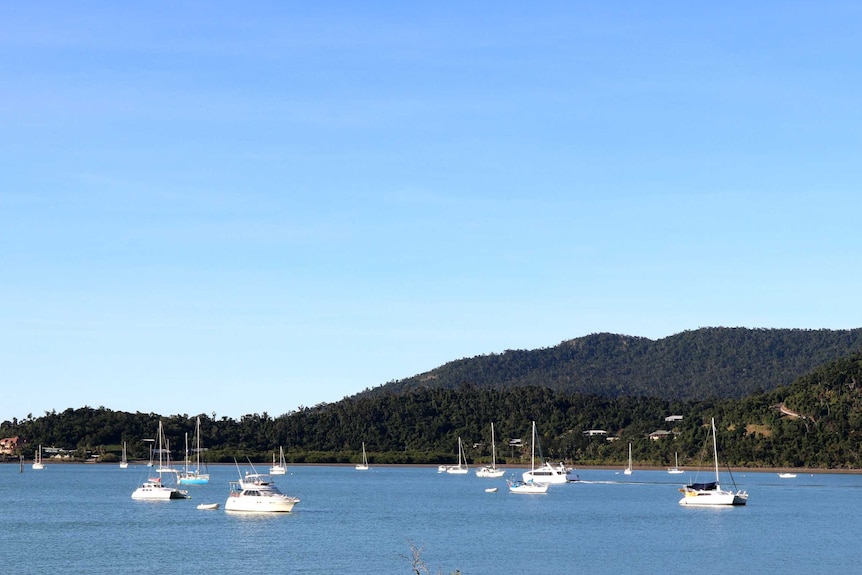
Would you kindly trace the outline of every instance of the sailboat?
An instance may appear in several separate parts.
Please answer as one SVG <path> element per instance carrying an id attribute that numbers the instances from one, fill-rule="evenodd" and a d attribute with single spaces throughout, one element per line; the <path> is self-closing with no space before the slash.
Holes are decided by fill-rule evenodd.
<path id="1" fill-rule="evenodd" d="M 667 472 L 670 474 L 680 474 L 684 473 L 684 471 L 680 469 L 679 470 L 678 461 L 678 455 L 675 451 L 675 466 L 671 468 L 668 468 Z"/>
<path id="2" fill-rule="evenodd" d="M 201 442 L 200 417 L 197 417 L 196 423 L 195 440 L 195 469 L 190 471 L 189 464 L 188 441 L 188 435 L 186 432 L 186 449 L 185 466 L 184 471 L 179 474 L 178 482 L 181 484 L 191 484 L 200 485 L 209 483 L 210 475 L 201 471 Z"/>
<path id="3" fill-rule="evenodd" d="M 280 462 L 276 463 L 275 455 L 273 452 L 273 463 L 270 469 L 270 475 L 285 475 L 287 470 L 286 462 L 283 450 L 283 447 L 279 446 L 279 461 Z"/>
<path id="4" fill-rule="evenodd" d="M 717 449 L 716 429 L 713 417 L 711 424 L 713 443 L 713 450 L 715 466 L 715 481 L 704 483 L 692 483 L 680 489 L 684 496 L 679 502 L 680 505 L 693 506 L 742 506 L 747 503 L 748 495 L 746 491 L 740 490 L 735 491 L 729 490 L 723 490 L 719 484 L 718 460 Z"/>
<path id="5" fill-rule="evenodd" d="M 630 442 L 629 444 L 628 465 L 624 471 L 625 476 L 626 475 L 631 475 L 633 471 L 632 468 L 632 445 Z"/>
<path id="6" fill-rule="evenodd" d="M 505 473 L 505 469 L 498 469 L 496 466 L 496 457 L 495 442 L 494 425 L 492 421 L 491 426 L 492 452 L 492 463 L 490 467 L 486 466 L 479 467 L 475 472 L 477 477 L 490 478 L 495 478 L 503 476 Z"/>
<path id="7" fill-rule="evenodd" d="M 369 469 L 364 440 L 362 443 L 362 463 L 355 465 L 356 470 L 367 470 Z"/>
<path id="8" fill-rule="evenodd" d="M 123 445 L 122 457 L 119 466 L 122 470 L 128 468 L 126 442 L 124 442 Z"/>
<path id="9" fill-rule="evenodd" d="M 42 461 L 42 447 L 40 444 L 34 456 L 34 461 L 32 465 L 32 469 L 37 470 L 44 470 L 44 465 Z"/>
<path id="10" fill-rule="evenodd" d="M 176 473 L 170 469 L 169 458 L 169 451 L 168 449 L 167 467 L 163 465 L 164 455 L 165 450 L 161 449 L 163 440 L 167 443 L 164 435 L 163 424 L 159 420 L 158 441 L 159 466 L 156 470 L 159 477 L 150 477 L 141 484 L 132 494 L 132 499 L 145 500 L 157 500 L 188 499 L 188 492 L 162 483 L 162 475 L 165 473 Z"/>
<path id="11" fill-rule="evenodd" d="M 468 468 L 466 462 L 466 458 L 464 455 L 462 441 L 459 435 L 458 442 L 459 453 L 458 466 L 450 466 L 446 467 L 446 473 L 451 474 L 468 474 Z"/>
<path id="12" fill-rule="evenodd" d="M 550 484 L 546 482 L 539 482 L 534 480 L 532 473 L 536 471 L 535 464 L 535 453 L 537 438 L 536 425 L 534 420 L 532 426 L 531 468 L 531 471 L 523 473 L 523 480 L 518 480 L 506 479 L 510 492 L 522 494 L 540 494 L 547 493 Z M 530 474 L 528 480 L 528 473 Z"/>

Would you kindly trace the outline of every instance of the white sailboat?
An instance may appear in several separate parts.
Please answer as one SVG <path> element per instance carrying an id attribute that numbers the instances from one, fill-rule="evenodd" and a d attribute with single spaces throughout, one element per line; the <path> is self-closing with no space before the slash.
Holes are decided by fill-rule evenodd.
<path id="1" fill-rule="evenodd" d="M 742 506 L 747 503 L 748 495 L 746 491 L 740 490 L 735 491 L 722 489 L 719 482 L 716 429 L 713 417 L 711 424 L 713 443 L 713 450 L 715 466 L 715 481 L 704 483 L 692 483 L 680 489 L 684 496 L 679 502 L 680 505 L 693 506 Z"/>
<path id="2" fill-rule="evenodd" d="M 495 478 L 503 476 L 505 473 L 505 469 L 498 469 L 496 466 L 496 457 L 495 442 L 494 425 L 492 421 L 491 426 L 492 452 L 492 463 L 490 467 L 486 466 L 479 467 L 475 472 L 477 477 L 490 478 Z"/>
<path id="3" fill-rule="evenodd" d="M 356 470 L 367 470 L 369 469 L 364 440 L 362 443 L 362 463 L 355 465 Z"/>
<path id="4" fill-rule="evenodd" d="M 275 454 L 273 452 L 273 463 L 270 469 L 270 475 L 285 475 L 287 470 L 286 462 L 283 450 L 283 447 L 279 446 L 279 460 L 276 464 Z"/>
<path id="5" fill-rule="evenodd" d="M 632 468 L 632 445 L 633 444 L 629 443 L 628 464 L 628 465 L 624 471 L 625 476 L 626 475 L 631 475 L 633 471 Z"/>
<path id="6" fill-rule="evenodd" d="M 457 466 L 446 466 L 446 473 L 451 474 L 468 474 L 468 468 L 466 462 L 466 458 L 464 455 L 462 441 L 460 435 L 458 439 L 459 458 Z"/>
<path id="7" fill-rule="evenodd" d="M 679 470 L 678 461 L 678 455 L 675 451 L 675 466 L 671 468 L 668 468 L 667 472 L 670 474 L 680 474 L 684 473 L 684 471 L 680 469 Z"/>
<path id="8" fill-rule="evenodd" d="M 523 480 L 519 480 L 506 479 L 510 492 L 521 494 L 540 494 L 547 493 L 550 484 L 546 482 L 541 482 L 534 480 L 532 472 L 536 472 L 535 463 L 535 453 L 537 438 L 536 425 L 534 420 L 532 426 L 531 466 L 530 474 L 528 479 L 528 472 L 523 473 Z"/>
<path id="9" fill-rule="evenodd" d="M 209 483 L 210 475 L 201 471 L 201 442 L 200 417 L 197 417 L 196 424 L 194 453 L 195 451 L 195 467 L 192 471 L 189 466 L 188 435 L 186 432 L 186 445 L 185 468 L 179 475 L 178 483 L 183 484 L 189 484 L 200 485 Z"/>
<path id="10" fill-rule="evenodd" d="M 162 480 L 163 474 L 167 474 L 176 473 L 175 470 L 171 470 L 169 460 L 169 450 L 163 450 L 162 447 L 164 436 L 163 424 L 159 420 L 158 441 L 159 466 L 156 470 L 159 477 L 150 477 L 141 484 L 132 494 L 132 499 L 145 500 L 157 500 L 188 499 L 188 492 L 165 484 Z M 164 465 L 165 451 L 168 451 L 167 462 L 167 466 Z"/>
<path id="11" fill-rule="evenodd" d="M 44 465 L 42 461 L 42 447 L 43 446 L 39 445 L 35 453 L 34 457 L 34 461 L 32 465 L 32 469 L 37 470 L 44 470 Z"/>
<path id="12" fill-rule="evenodd" d="M 123 443 L 122 457 L 119 466 L 122 470 L 128 468 L 126 442 Z"/>

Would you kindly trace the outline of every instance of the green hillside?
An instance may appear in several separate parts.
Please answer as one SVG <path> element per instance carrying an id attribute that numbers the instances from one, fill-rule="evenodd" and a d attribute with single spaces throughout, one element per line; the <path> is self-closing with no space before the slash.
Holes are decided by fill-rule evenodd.
<path id="1" fill-rule="evenodd" d="M 495 422 L 498 440 L 498 457 L 507 463 L 525 464 L 529 455 L 526 449 L 512 446 L 510 440 L 519 439 L 527 446 L 531 420 L 537 421 L 544 456 L 584 465 L 618 465 L 625 461 L 628 442 L 632 443 L 636 465 L 668 466 L 677 452 L 684 467 L 710 461 L 703 451 L 709 418 L 717 418 L 722 457 L 728 464 L 752 467 L 801 466 L 824 468 L 862 468 L 860 433 L 862 421 L 862 352 L 833 361 L 776 390 L 739 399 L 688 401 L 638 397 L 613 398 L 567 393 L 537 386 L 497 390 L 466 386 L 456 390 L 427 388 L 350 398 L 274 418 L 265 413 L 246 415 L 238 420 L 201 416 L 208 461 L 232 461 L 233 457 L 267 461 L 272 451 L 282 444 L 292 462 L 357 462 L 361 442 L 365 440 L 372 463 L 430 463 L 453 462 L 458 437 L 463 438 L 471 464 L 489 460 L 489 423 Z M 116 412 L 103 408 L 81 408 L 0 424 L 0 437 L 23 435 L 30 443 L 19 452 L 30 459 L 34 445 L 57 446 L 76 451 L 77 458 L 100 453 L 104 461 L 115 459 L 123 441 L 128 441 L 133 457 L 146 458 L 146 444 L 140 440 L 153 435 L 159 416 L 154 414 Z M 194 427 L 194 416 L 176 415 L 163 418 L 168 436 L 176 441 Z M 650 439 L 650 434 L 659 430 L 671 432 L 659 440 Z M 608 435 L 589 436 L 586 430 L 604 429 Z M 668 415 L 682 416 L 681 421 L 666 422 Z"/>
<path id="2" fill-rule="evenodd" d="M 534 350 L 512 350 L 453 361 L 420 375 L 387 383 L 366 393 L 394 392 L 423 387 L 454 389 L 466 383 L 485 389 L 505 389 L 513 387 L 538 386 L 569 393 L 591 394 L 610 397 L 639 396 L 686 400 L 701 400 L 711 398 L 737 398 L 791 383 L 798 377 L 833 359 L 847 355 L 862 348 L 862 329 L 842 330 L 754 329 L 740 328 L 701 328 L 657 340 L 614 334 L 595 334 L 563 342 L 557 346 Z"/>

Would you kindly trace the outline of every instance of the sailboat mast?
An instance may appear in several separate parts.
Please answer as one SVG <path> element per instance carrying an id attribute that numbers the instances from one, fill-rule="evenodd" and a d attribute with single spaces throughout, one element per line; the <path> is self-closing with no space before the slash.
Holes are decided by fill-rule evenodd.
<path id="1" fill-rule="evenodd" d="M 534 460 L 535 456 L 535 447 L 537 434 L 536 431 L 536 425 L 534 420 L 532 423 L 532 440 L 531 463 L 531 471 L 535 470 Z"/>
<path id="2" fill-rule="evenodd" d="M 492 441 L 492 468 L 496 469 L 496 461 L 495 446 L 494 425 L 492 421 L 491 425 Z"/>
<path id="3" fill-rule="evenodd" d="M 716 430 L 714 420 L 712 417 L 712 426 L 713 440 L 714 454 L 715 474 L 716 482 L 720 481 L 719 480 L 718 462 L 717 451 L 717 445 Z"/>

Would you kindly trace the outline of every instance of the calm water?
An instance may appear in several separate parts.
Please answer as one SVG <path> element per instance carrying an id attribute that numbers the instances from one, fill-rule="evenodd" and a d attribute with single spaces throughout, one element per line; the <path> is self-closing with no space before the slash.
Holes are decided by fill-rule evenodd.
<path id="1" fill-rule="evenodd" d="M 862 529 L 862 475 L 800 475 L 794 480 L 779 479 L 775 473 L 737 473 L 736 481 L 752 495 L 747 508 L 697 509 L 679 507 L 678 478 L 659 471 L 636 471 L 631 477 L 605 470 L 578 470 L 583 482 L 553 487 L 547 495 L 509 495 L 503 480 L 436 474 L 436 468 L 375 468 L 361 473 L 350 467 L 291 467 L 291 475 L 275 478 L 284 492 L 302 498 L 294 513 L 256 516 L 196 510 L 197 503 L 225 501 L 229 481 L 237 475 L 234 466 L 211 467 L 212 481 L 208 486 L 188 486 L 192 500 L 164 502 L 134 502 L 129 495 L 147 474 L 144 465 L 121 470 L 115 465 L 49 465 L 41 472 L 0 464 L 0 563 L 6 573 L 96 574 L 155 573 L 330 573 L 411 574 L 410 541 L 423 549 L 422 556 L 431 573 L 460 571 L 465 575 L 531 573 L 583 574 L 724 572 L 729 573 L 815 573 L 860 572 L 857 536 Z M 487 486 L 500 486 L 498 494 L 484 493 Z"/>

